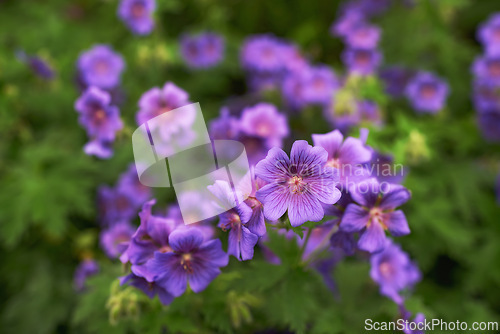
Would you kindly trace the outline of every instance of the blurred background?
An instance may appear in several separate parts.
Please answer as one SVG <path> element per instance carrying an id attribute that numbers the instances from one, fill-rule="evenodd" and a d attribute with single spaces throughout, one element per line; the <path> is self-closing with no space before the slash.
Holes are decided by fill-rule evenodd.
<path id="1" fill-rule="evenodd" d="M 120 262 L 108 260 L 98 246 L 97 189 L 102 184 L 113 185 L 133 160 L 131 141 L 139 99 L 144 92 L 169 80 L 189 93 L 191 101 L 200 102 L 206 120 L 217 117 L 221 108 L 227 105 L 233 114 L 259 101 L 271 102 L 288 115 L 292 132 L 286 147 L 295 139 L 310 139 L 311 134 L 334 130 L 317 105 L 292 111 L 278 88 L 254 89 L 240 62 L 240 48 L 250 35 L 270 33 L 295 44 L 311 63 L 329 65 L 339 77 L 347 72 L 341 56 L 345 48 L 343 41 L 329 32 L 340 11 L 342 1 L 310 0 L 161 0 L 156 3 L 154 30 L 147 36 L 134 35 L 117 15 L 118 0 L 4 0 L 0 2 L 0 327 L 4 333 L 129 332 L 161 332 L 166 326 L 170 332 L 293 332 L 306 328 L 308 332 L 341 333 L 361 332 L 366 318 L 388 321 L 397 317 L 397 306 L 381 295 L 369 276 L 369 262 L 349 258 L 337 266 L 333 275 L 339 294 L 334 298 L 326 298 L 324 290 L 315 290 L 307 276 L 268 291 L 267 282 L 273 279 L 272 270 L 263 265 L 230 261 L 235 275 L 248 276 L 255 283 L 232 288 L 230 276 L 216 285 L 224 291 L 237 291 L 237 297 L 221 300 L 214 288 L 198 296 L 189 295 L 167 311 L 158 305 L 131 304 L 130 316 L 118 321 L 110 321 L 109 297 L 122 270 Z M 405 210 L 412 233 L 398 240 L 420 267 L 423 278 L 407 301 L 411 312 L 422 312 L 429 318 L 468 321 L 500 321 L 500 210 L 494 184 L 500 168 L 500 144 L 485 140 L 477 123 L 476 112 L 472 102 L 473 78 L 470 69 L 475 58 L 484 52 L 476 39 L 477 26 L 500 8 L 498 0 L 434 0 L 394 1 L 382 12 L 369 20 L 381 29 L 379 48 L 383 55 L 382 69 L 396 65 L 415 71 L 432 71 L 448 82 L 450 92 L 444 109 L 436 115 L 416 113 L 405 98 L 395 98 L 385 91 L 386 84 L 378 74 L 366 88 L 366 94 L 378 103 L 384 124 L 362 124 L 370 129 L 368 144 L 394 157 L 394 161 L 409 168 L 404 184 L 414 195 Z M 73 106 L 82 89 L 76 65 L 80 54 L 97 44 L 108 44 L 124 58 L 125 66 L 119 86 L 110 93 L 119 107 L 125 128 L 116 135 L 113 158 L 101 159 L 84 154 L 83 147 L 88 140 Z M 180 52 L 180 37 L 212 30 L 225 38 L 224 59 L 216 66 L 202 70 L 189 67 Z M 73 281 L 75 269 L 81 260 L 92 258 L 99 262 L 99 273 L 89 279 L 86 292 L 76 292 Z M 162 207 L 175 198 L 170 190 L 154 192 Z M 253 303 L 247 297 L 255 291 L 269 295 L 269 300 Z M 352 127 L 348 132 L 357 136 L 360 127 Z M 45 64 L 38 64 L 29 57 L 35 57 Z M 302 292 L 291 298 L 291 290 Z"/>

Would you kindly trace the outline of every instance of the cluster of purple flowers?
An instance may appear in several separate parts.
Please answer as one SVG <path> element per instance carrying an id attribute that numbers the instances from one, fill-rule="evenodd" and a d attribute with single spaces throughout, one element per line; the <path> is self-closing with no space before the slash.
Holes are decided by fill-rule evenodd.
<path id="1" fill-rule="evenodd" d="M 195 35 L 184 35 L 181 39 L 180 45 L 181 55 L 188 66 L 192 68 L 207 68 L 215 66 L 223 60 L 224 56 L 225 43 L 223 37 L 217 34 L 210 32 L 206 32 Z"/>
<path id="2" fill-rule="evenodd" d="M 488 20 L 479 27 L 477 34 L 477 38 L 485 49 L 485 53 L 481 56 L 477 57 L 472 66 L 472 72 L 475 77 L 473 93 L 473 100 L 477 113 L 478 123 L 483 135 L 487 140 L 496 142 L 500 141 L 500 13 L 495 13 Z"/>
<path id="3" fill-rule="evenodd" d="M 284 139 L 289 135 L 289 129 L 286 116 L 278 111 L 274 105 L 267 103 L 260 103 L 251 107 L 247 107 L 242 110 L 240 117 L 232 116 L 227 108 L 223 108 L 219 117 L 210 123 L 210 136 L 214 139 L 230 139 L 239 141 L 244 144 L 250 164 L 254 165 L 266 156 L 267 152 L 273 147 L 281 147 Z"/>

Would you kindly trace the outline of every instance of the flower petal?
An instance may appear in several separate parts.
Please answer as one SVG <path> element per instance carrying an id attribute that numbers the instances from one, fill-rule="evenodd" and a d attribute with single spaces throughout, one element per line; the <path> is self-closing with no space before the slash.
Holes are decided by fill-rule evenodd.
<path id="1" fill-rule="evenodd" d="M 328 154 L 324 148 L 320 146 L 311 147 L 306 140 L 298 140 L 293 143 L 290 155 L 290 173 L 295 174 L 293 169 L 296 168 L 299 175 L 308 174 L 311 169 L 315 172 L 319 173 L 321 168 L 323 167 L 327 160 Z"/>
<path id="2" fill-rule="evenodd" d="M 163 288 L 157 285 L 155 285 L 155 289 L 158 295 L 160 302 L 164 305 L 168 305 L 174 300 L 174 296 L 173 296 L 169 293 Z"/>
<path id="3" fill-rule="evenodd" d="M 204 263 L 203 265 L 197 266 L 193 273 L 188 276 L 189 283 L 191 288 L 194 292 L 198 293 L 202 291 L 219 275 L 221 271 L 216 267 L 211 266 Z"/>
<path id="4" fill-rule="evenodd" d="M 157 245 L 167 245 L 168 243 L 169 234 L 174 230 L 176 226 L 175 222 L 171 219 L 167 219 L 159 217 L 151 216 L 148 222 L 147 230 L 150 237 L 154 240 Z"/>
<path id="5" fill-rule="evenodd" d="M 327 151 L 328 155 L 328 159 L 334 158 L 337 154 L 342 144 L 343 138 L 342 134 L 339 130 L 335 130 L 325 134 L 312 134 L 312 138 L 314 146 L 321 146 Z"/>
<path id="6" fill-rule="evenodd" d="M 206 242 L 202 245 L 196 254 L 196 257 L 206 262 L 218 267 L 222 267 L 227 266 L 229 259 L 228 255 L 222 250 L 222 245 L 220 239 L 215 239 Z"/>
<path id="7" fill-rule="evenodd" d="M 240 241 L 241 259 L 245 261 L 245 260 L 249 260 L 253 258 L 254 252 L 254 248 L 258 241 L 258 236 L 252 233 L 249 229 L 244 226 L 242 226 L 242 232 Z"/>
<path id="8" fill-rule="evenodd" d="M 188 253 L 198 248 L 202 244 L 203 240 L 203 233 L 199 229 L 192 227 L 186 227 L 182 228 L 179 228 L 173 231 L 169 236 L 169 244 L 172 249 L 177 252 Z"/>
<path id="9" fill-rule="evenodd" d="M 386 214 L 386 219 L 385 223 L 388 229 L 393 236 L 401 236 L 406 235 L 410 233 L 410 231 L 405 215 L 400 209 L 396 211 L 392 212 Z"/>
<path id="10" fill-rule="evenodd" d="M 407 202 L 411 197 L 411 193 L 404 187 L 400 185 L 392 184 L 388 184 L 388 189 L 384 192 L 379 206 L 385 210 L 389 209 L 393 209 Z"/>
<path id="11" fill-rule="evenodd" d="M 358 183 L 349 189 L 350 194 L 353 200 L 359 204 L 363 206 L 370 207 L 374 206 L 378 198 L 380 191 L 380 184 L 376 178 L 369 178 Z"/>
<path id="12" fill-rule="evenodd" d="M 266 158 L 257 163 L 255 167 L 255 175 L 267 182 L 278 182 L 289 175 L 289 171 L 290 161 L 286 153 L 280 148 L 274 147 L 267 154 Z"/>
<path id="13" fill-rule="evenodd" d="M 272 221 L 278 220 L 286 212 L 290 198 L 290 192 L 288 188 L 284 185 L 273 183 L 266 185 L 257 191 L 256 196 L 259 201 L 263 204 L 264 212 L 264 216 L 268 219 Z"/>
<path id="14" fill-rule="evenodd" d="M 366 226 L 369 220 L 369 212 L 363 208 L 357 205 L 352 203 L 347 206 L 342 218 L 341 222 L 339 226 L 342 231 L 347 232 L 355 232 L 359 231 Z"/>
<path id="15" fill-rule="evenodd" d="M 358 242 L 358 247 L 363 250 L 367 251 L 371 253 L 375 253 L 383 250 L 386 244 L 386 236 L 383 227 L 379 224 L 375 222 L 372 222 L 361 235 L 361 236 Z"/>
<path id="16" fill-rule="evenodd" d="M 339 153 L 339 159 L 342 164 L 358 164 L 365 163 L 371 160 L 372 156 L 372 152 L 368 148 L 364 146 L 363 142 L 359 138 L 348 137 L 343 143 Z"/>
<path id="17" fill-rule="evenodd" d="M 291 196 L 291 200 L 288 206 L 288 213 L 290 224 L 294 227 L 299 226 L 308 221 L 312 221 L 316 222 L 321 220 L 324 216 L 323 208 L 321 204 L 315 196 L 309 193 L 304 193 L 300 194 L 295 194 Z"/>

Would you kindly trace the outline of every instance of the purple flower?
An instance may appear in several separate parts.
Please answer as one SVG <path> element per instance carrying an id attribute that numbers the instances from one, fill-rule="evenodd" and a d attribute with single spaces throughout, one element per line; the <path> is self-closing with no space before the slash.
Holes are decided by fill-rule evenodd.
<path id="1" fill-rule="evenodd" d="M 489 19 L 484 23 L 480 26 L 477 32 L 477 39 L 480 41 L 487 51 L 488 54 L 500 54 L 500 13 L 496 13 L 491 15 Z"/>
<path id="2" fill-rule="evenodd" d="M 289 130 L 286 116 L 278 112 L 277 108 L 273 105 L 268 103 L 259 103 L 252 107 L 248 107 L 243 110 L 241 116 L 241 120 L 239 126 L 240 130 L 249 135 L 264 138 L 270 142 L 270 146 L 276 146 L 281 147 L 283 139 L 289 134 Z"/>
<path id="3" fill-rule="evenodd" d="M 92 141 L 86 146 L 85 150 L 87 154 L 94 154 L 102 158 L 108 158 L 107 151 L 101 152 L 98 150 L 92 149 L 94 145 L 101 146 L 105 149 L 111 150 L 110 145 L 115 140 L 115 133 L 123 128 L 123 124 L 120 118 L 120 113 L 118 107 L 110 105 L 111 99 L 110 95 L 96 87 L 90 87 L 79 97 L 75 103 L 75 108 L 79 114 L 79 122 L 86 130 L 88 135 Z"/>
<path id="4" fill-rule="evenodd" d="M 448 84 L 443 80 L 431 73 L 427 72 L 420 72 L 409 82 L 406 88 L 406 95 L 415 110 L 420 112 L 435 113 L 441 110 L 445 105 L 449 91 Z"/>
<path id="5" fill-rule="evenodd" d="M 369 75 L 374 73 L 382 61 L 382 55 L 379 51 L 375 49 L 357 48 L 348 48 L 343 52 L 341 56 L 344 63 L 348 68 L 350 72 L 359 74 L 360 75 Z"/>
<path id="6" fill-rule="evenodd" d="M 308 81 L 309 75 L 307 68 L 299 71 L 293 72 L 285 77 L 282 84 L 282 91 L 283 97 L 286 102 L 290 107 L 295 109 L 299 109 L 305 106 L 308 102 L 306 97 L 307 87 L 309 83 Z"/>
<path id="7" fill-rule="evenodd" d="M 472 66 L 472 71 L 475 76 L 479 79 L 487 81 L 495 85 L 500 85 L 500 54 L 496 54 L 494 55 L 484 55 L 476 58 Z"/>
<path id="8" fill-rule="evenodd" d="M 255 169 L 255 174 L 263 180 L 269 183 L 257 191 L 256 195 L 258 200 L 264 205 L 264 214 L 266 218 L 274 221 L 278 219 L 288 210 L 289 219 L 292 226 L 298 226 L 308 221 L 320 221 L 325 214 L 321 203 L 332 204 L 338 201 L 341 195 L 339 190 L 335 187 L 338 177 L 335 170 L 326 166 L 328 154 L 322 147 L 311 147 L 305 140 L 294 141 L 289 158 L 281 148 L 272 148 L 265 159 L 259 162 Z"/>
<path id="9" fill-rule="evenodd" d="M 370 171 L 371 176 L 377 178 L 380 183 L 384 183 L 401 184 L 407 173 L 407 169 L 400 164 L 395 164 L 394 159 L 391 155 L 383 154 L 377 151 L 373 150 L 372 158 L 367 167 Z"/>
<path id="10" fill-rule="evenodd" d="M 330 28 L 330 33 L 335 36 L 344 37 L 348 35 L 353 29 L 357 25 L 364 22 L 364 14 L 360 11 L 354 8 L 345 10 L 341 16 L 334 22 Z"/>
<path id="11" fill-rule="evenodd" d="M 370 17 L 379 15 L 387 11 L 389 8 L 391 4 L 392 0 L 359 0 L 358 4 L 359 8 L 359 10 L 363 12 L 366 16 Z"/>
<path id="12" fill-rule="evenodd" d="M 123 22 L 127 25 L 132 32 L 138 35 L 147 35 L 151 33 L 154 27 L 154 21 L 152 17 L 154 11 L 156 6 L 155 0 L 121 0 L 118 10 L 118 15 Z"/>
<path id="13" fill-rule="evenodd" d="M 273 90 L 280 86 L 281 82 L 283 81 L 283 77 L 282 73 L 270 72 L 265 72 L 259 71 L 261 72 L 249 72 L 247 76 L 247 84 L 250 90 L 258 92 L 264 91 Z"/>
<path id="14" fill-rule="evenodd" d="M 109 258 L 113 259 L 116 258 L 122 254 L 128 246 L 128 241 L 129 243 L 131 236 L 135 233 L 135 228 L 131 224 L 126 221 L 117 222 L 112 225 L 107 229 L 102 231 L 100 237 L 100 243 L 101 247 Z"/>
<path id="15" fill-rule="evenodd" d="M 284 59 L 287 51 L 283 42 L 274 36 L 270 35 L 255 35 L 245 40 L 245 41 L 242 47 L 240 56 L 242 65 L 245 69 L 250 70 L 261 71 L 278 72 L 284 69 Z"/>
<path id="16" fill-rule="evenodd" d="M 116 53 L 107 45 L 96 45 L 91 49 L 81 54 L 78 60 L 78 69 L 84 82 L 88 86 L 95 86 L 104 89 L 109 89 L 113 88 L 119 84 L 121 74 L 125 66 L 123 59 L 120 55 Z"/>
<path id="17" fill-rule="evenodd" d="M 100 221 L 102 226 L 110 226 L 119 221 L 128 221 L 134 217 L 136 213 L 137 206 L 132 193 L 122 192 L 120 188 L 113 188 L 106 186 L 101 186 L 98 190 L 98 204 Z"/>
<path id="18" fill-rule="evenodd" d="M 126 276 L 120 277 L 120 285 L 128 284 L 137 288 L 141 290 L 151 299 L 153 299 L 155 295 L 158 295 L 160 302 L 164 305 L 169 305 L 173 301 L 174 297 L 163 288 L 154 282 L 149 282 L 145 279 L 143 277 L 137 276 L 132 273 Z"/>
<path id="19" fill-rule="evenodd" d="M 309 67 L 306 72 L 306 79 L 304 97 L 308 103 L 315 103 L 324 105 L 328 104 L 331 100 L 333 96 L 335 90 L 339 88 L 339 83 L 333 71 L 329 67 L 325 66 L 317 66 L 315 67 Z"/>
<path id="20" fill-rule="evenodd" d="M 203 291 L 213 279 L 215 279 L 221 272 L 219 268 L 228 265 L 228 255 L 222 251 L 222 246 L 219 239 L 204 241 L 202 232 L 196 228 L 186 228 L 178 228 L 169 235 L 168 240 L 173 252 L 155 252 L 154 258 L 147 262 L 147 266 L 155 283 L 176 298 L 185 292 L 187 285 L 189 281 L 190 288 L 196 293 Z"/>
<path id="21" fill-rule="evenodd" d="M 358 182 L 368 176 L 368 172 L 363 165 L 371 160 L 372 154 L 360 139 L 349 137 L 345 139 L 339 130 L 335 130 L 326 134 L 313 134 L 312 137 L 314 145 L 324 148 L 328 154 L 326 165 L 337 169 L 340 177 L 340 184 L 347 190 L 347 186 L 355 182 Z"/>
<path id="22" fill-rule="evenodd" d="M 478 114 L 478 122 L 484 138 L 489 141 L 496 142 L 500 142 L 500 110 L 496 109 L 492 109 L 488 110 L 482 111 Z"/>
<path id="23" fill-rule="evenodd" d="M 223 59 L 225 46 L 223 37 L 214 33 L 207 32 L 196 35 L 186 35 L 181 38 L 181 53 L 186 63 L 193 68 L 206 68 L 215 66 Z"/>
<path id="24" fill-rule="evenodd" d="M 95 275 L 99 272 L 99 265 L 95 260 L 91 259 L 85 259 L 78 265 L 75 271 L 74 276 L 74 287 L 76 291 L 81 292 L 85 290 L 85 284 L 88 277 Z"/>
<path id="25" fill-rule="evenodd" d="M 411 289 L 421 279 L 421 275 L 419 269 L 410 259 L 408 255 L 403 251 L 399 245 L 393 243 L 388 239 L 384 246 L 385 247 L 382 252 L 372 255 L 370 260 L 371 264 L 370 277 L 379 284 L 381 294 L 390 298 L 397 304 L 402 304 L 404 300 L 400 293 L 404 290 Z"/>
<path id="26" fill-rule="evenodd" d="M 41 78 L 47 80 L 52 80 L 55 76 L 54 70 L 52 68 L 48 63 L 38 56 L 31 56 L 27 55 L 24 51 L 17 51 L 16 54 L 17 58 L 22 62 L 26 63 L 32 70 L 33 72 Z"/>
<path id="27" fill-rule="evenodd" d="M 258 236 L 250 231 L 246 225 L 249 221 L 253 213 L 251 208 L 245 203 L 236 203 L 234 195 L 230 185 L 224 181 L 217 181 L 214 185 L 208 187 L 209 191 L 216 197 L 222 208 L 233 208 L 219 215 L 219 225 L 223 231 L 229 231 L 228 246 L 228 254 L 236 257 L 239 261 L 252 259 L 254 254 L 254 248 L 258 240 Z"/>
<path id="28" fill-rule="evenodd" d="M 119 259 L 124 263 L 132 262 L 132 272 L 148 279 L 147 269 L 144 273 L 143 268 L 139 266 L 145 263 L 148 259 L 152 258 L 155 252 L 170 252 L 172 249 L 168 242 L 168 236 L 179 226 L 174 220 L 152 215 L 152 207 L 157 201 L 153 199 L 144 204 L 142 210 L 139 214 L 140 220 L 140 225 L 133 235 L 126 250 Z"/>
<path id="29" fill-rule="evenodd" d="M 346 33 L 345 40 L 346 44 L 351 48 L 372 49 L 376 48 L 380 38 L 381 33 L 379 28 L 364 22 L 362 22 L 352 27 L 354 28 Z"/>
<path id="30" fill-rule="evenodd" d="M 477 79 L 474 81 L 473 90 L 474 88 L 473 96 L 474 104 L 477 110 L 480 111 L 495 109 L 500 110 L 500 84 L 493 84 L 487 80 L 481 79 Z"/>
<path id="31" fill-rule="evenodd" d="M 349 233 L 341 231 L 337 231 L 331 236 L 330 241 L 332 247 L 339 248 L 346 254 L 344 255 L 354 255 L 356 248 L 356 241 L 353 233 Z"/>
<path id="32" fill-rule="evenodd" d="M 399 97 L 403 96 L 405 92 L 406 86 L 409 81 L 414 75 L 414 71 L 401 67 L 397 66 L 393 66 L 384 69 L 380 71 L 380 76 L 385 84 L 386 92 L 390 95 L 394 97 Z"/>
<path id="33" fill-rule="evenodd" d="M 352 203 L 348 205 L 345 211 L 340 224 L 340 229 L 345 232 L 360 232 L 360 238 L 358 242 L 358 247 L 363 250 L 373 253 L 383 250 L 387 239 L 384 231 L 388 229 L 390 233 L 395 236 L 402 236 L 410 233 L 407 221 L 403 211 L 395 209 L 409 200 L 411 196 L 409 191 L 404 187 L 399 185 L 379 183 L 375 177 L 362 181 L 349 189 L 351 196 L 356 203 Z"/>
<path id="34" fill-rule="evenodd" d="M 118 181 L 117 187 L 121 193 L 130 194 L 130 198 L 134 201 L 138 208 L 144 204 L 144 203 L 152 197 L 151 189 L 148 187 L 143 185 L 139 180 L 135 164 L 130 164 L 126 172 L 122 173 Z"/>
<path id="35" fill-rule="evenodd" d="M 248 205 L 252 211 L 252 214 L 248 221 L 246 225 L 250 231 L 260 237 L 264 236 L 266 232 L 265 217 L 264 219 L 263 207 L 262 203 L 258 200 L 256 196 L 256 192 L 265 185 L 265 182 L 259 178 L 255 176 L 254 168 L 251 168 L 250 172 L 246 175 L 242 182 L 235 187 L 243 196 L 243 198 L 247 198 L 244 203 Z M 250 187 L 247 186 L 250 184 Z"/>
<path id="36" fill-rule="evenodd" d="M 136 120 L 138 125 L 142 125 L 151 119 L 162 114 L 181 107 L 190 104 L 188 93 L 181 89 L 171 82 L 167 82 L 163 88 L 154 87 L 143 94 L 139 101 L 139 111 L 136 115 Z M 168 119 L 168 127 L 162 128 L 162 133 L 167 129 L 169 130 L 169 134 L 176 131 L 181 128 L 192 124 L 194 115 L 185 115 L 190 117 L 177 118 L 173 119 Z M 152 132 L 155 129 L 151 129 Z"/>
<path id="37" fill-rule="evenodd" d="M 299 49 L 296 45 L 292 44 L 285 44 L 283 47 L 283 58 L 285 69 L 290 72 L 293 72 L 301 70 L 308 66 L 307 60 L 305 58 L 301 53 Z"/>
<path id="38" fill-rule="evenodd" d="M 209 131 L 211 139 L 234 139 L 238 131 L 238 119 L 231 115 L 228 108 L 225 107 L 220 110 L 220 116 L 210 122 L 209 127 Z"/>

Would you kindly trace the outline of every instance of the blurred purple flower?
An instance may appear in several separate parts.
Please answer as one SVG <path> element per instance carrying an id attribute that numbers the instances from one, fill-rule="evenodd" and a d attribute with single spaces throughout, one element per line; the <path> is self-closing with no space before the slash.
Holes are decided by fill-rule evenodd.
<path id="1" fill-rule="evenodd" d="M 344 137 L 339 130 L 335 130 L 326 134 L 313 134 L 312 137 L 314 145 L 324 148 L 328 154 L 326 165 L 337 169 L 340 177 L 339 182 L 345 190 L 348 185 L 359 181 L 367 177 L 370 173 L 363 165 L 371 160 L 372 156 L 371 152 L 359 138 L 347 137 L 344 142 Z"/>
<path id="2" fill-rule="evenodd" d="M 88 86 L 95 86 L 104 89 L 112 89 L 120 83 L 120 77 L 125 65 L 123 58 L 119 54 L 115 53 L 108 45 L 97 44 L 91 49 L 86 51 L 81 54 L 78 60 L 78 69 L 84 83 Z"/>
<path id="3" fill-rule="evenodd" d="M 376 48 L 380 38 L 381 32 L 379 28 L 373 25 L 363 22 L 353 25 L 353 28 L 346 33 L 345 40 L 346 44 L 351 48 L 372 49 Z"/>
<path id="4" fill-rule="evenodd" d="M 369 75 L 374 73 L 382 62 L 382 55 L 379 51 L 375 49 L 357 48 L 348 48 L 342 53 L 341 57 L 344 63 L 348 68 L 350 72 L 355 73 L 361 75 Z"/>
<path id="5" fill-rule="evenodd" d="M 228 265 L 228 255 L 222 251 L 222 246 L 219 239 L 204 241 L 202 232 L 196 228 L 188 228 L 187 227 L 177 229 L 170 234 L 168 238 L 172 251 L 167 253 L 155 252 L 154 258 L 147 262 L 147 267 L 150 273 L 150 277 L 154 277 L 153 281 L 159 286 L 175 297 L 182 295 L 186 289 L 188 280 L 191 289 L 196 293 L 203 291 L 213 279 L 215 279 L 221 272 L 219 268 Z"/>
<path id="6" fill-rule="evenodd" d="M 379 284 L 381 294 L 390 298 L 397 304 L 402 304 L 404 299 L 401 295 L 402 291 L 412 288 L 421 279 L 421 275 L 417 266 L 410 259 L 407 253 L 403 252 L 400 246 L 387 239 L 382 252 L 372 255 L 370 260 L 371 264 L 370 277 Z"/>
<path id="7" fill-rule="evenodd" d="M 484 55 L 476 58 L 472 66 L 472 72 L 478 79 L 483 80 L 495 85 L 500 85 L 500 53 L 495 55 Z"/>
<path id="8" fill-rule="evenodd" d="M 304 107 L 308 102 L 306 96 L 308 88 L 308 82 L 309 72 L 307 68 L 302 70 L 294 72 L 285 76 L 282 86 L 282 91 L 283 97 L 286 102 L 291 108 L 296 109 L 300 109 Z"/>
<path id="9" fill-rule="evenodd" d="M 352 6 L 348 8 L 344 8 L 341 15 L 335 21 L 330 28 L 330 33 L 335 36 L 342 37 L 346 37 L 353 29 L 357 25 L 364 22 L 365 18 L 362 12 L 356 8 Z"/>
<path id="10" fill-rule="evenodd" d="M 399 97 L 403 96 L 405 92 L 406 86 L 409 81 L 414 75 L 414 71 L 398 66 L 393 66 L 380 70 L 380 76 L 385 84 L 386 92 L 390 95 L 394 97 Z"/>
<path id="11" fill-rule="evenodd" d="M 336 89 L 339 87 L 339 82 L 331 68 L 324 66 L 317 66 L 313 67 L 309 67 L 306 71 L 306 79 L 304 96 L 306 101 L 309 103 L 325 105 L 330 102 Z"/>
<path id="12" fill-rule="evenodd" d="M 23 51 L 16 52 L 16 57 L 22 62 L 26 63 L 32 70 L 36 75 L 43 79 L 48 80 L 54 79 L 55 73 L 52 67 L 44 60 L 38 56 L 29 56 Z"/>
<path id="13" fill-rule="evenodd" d="M 279 148 L 272 148 L 265 159 L 259 162 L 255 169 L 255 174 L 263 180 L 269 183 L 257 191 L 256 197 L 264 206 L 264 216 L 273 221 L 278 219 L 288 210 L 289 219 L 292 226 L 298 226 L 308 221 L 320 221 L 325 214 L 321 203 L 332 204 L 338 201 L 341 195 L 339 190 L 335 186 L 339 176 L 334 169 L 326 166 L 328 153 L 321 147 L 313 147 L 303 140 L 298 140 L 293 144 L 289 158 L 285 152 Z"/>
<path id="14" fill-rule="evenodd" d="M 412 322 L 409 318 L 405 319 L 409 321 L 409 322 L 405 329 L 403 329 L 403 333 L 406 334 L 424 334 L 424 330 L 423 332 L 425 320 L 425 315 L 422 313 L 417 313 Z M 421 328 L 423 329 L 418 329 Z"/>
<path id="15" fill-rule="evenodd" d="M 500 54 L 500 13 L 495 13 L 490 16 L 488 20 L 482 24 L 480 26 L 477 32 L 477 38 L 481 43 L 486 50 L 487 54 L 494 55 Z"/>
<path id="16" fill-rule="evenodd" d="M 488 110 L 484 110 L 477 114 L 479 126 L 485 139 L 492 142 L 500 142 L 500 110 L 496 109 L 492 109 Z"/>
<path id="17" fill-rule="evenodd" d="M 81 292 L 85 290 L 85 284 L 88 277 L 95 275 L 99 272 L 99 265 L 95 260 L 91 259 L 85 259 L 79 264 L 75 270 L 73 284 L 74 282 L 74 287 L 76 291 Z"/>
<path id="18" fill-rule="evenodd" d="M 285 45 L 281 40 L 272 35 L 255 35 L 246 39 L 242 47 L 240 56 L 242 65 L 245 69 L 258 71 L 279 72 L 283 70 L 285 65 L 286 50 Z"/>
<path id="19" fill-rule="evenodd" d="M 118 10 L 118 15 L 120 18 L 128 27 L 132 32 L 138 35 L 147 35 L 151 33 L 154 27 L 154 21 L 152 17 L 154 11 L 156 6 L 155 0 L 121 0 Z"/>
<path id="20" fill-rule="evenodd" d="M 100 238 L 100 243 L 101 247 L 108 257 L 112 259 L 119 257 L 127 247 L 131 237 L 134 233 L 136 229 L 127 221 L 123 221 L 121 222 L 116 222 L 106 229 L 101 231 Z"/>
<path id="21" fill-rule="evenodd" d="M 500 84 L 494 84 L 487 80 L 481 79 L 475 79 L 473 86 L 473 97 L 475 108 L 479 111 L 489 110 L 494 109 L 500 110 Z"/>
<path id="22" fill-rule="evenodd" d="M 360 238 L 358 242 L 358 247 L 363 250 L 373 253 L 381 251 L 384 247 L 387 239 L 384 231 L 388 229 L 393 236 L 402 236 L 410 233 L 407 221 L 403 211 L 395 209 L 409 200 L 411 196 L 409 191 L 404 187 L 399 185 L 379 183 L 375 177 L 370 179 L 361 181 L 349 189 L 351 197 L 357 204 L 353 203 L 349 204 L 345 211 L 340 224 L 340 229 L 345 232 L 360 232 Z"/>
<path id="23" fill-rule="evenodd" d="M 113 188 L 106 186 L 102 186 L 98 188 L 98 196 L 99 219 L 102 227 L 110 226 L 119 221 L 129 221 L 135 216 L 137 208 L 133 193 L 125 192 L 121 191 L 121 189 L 117 187 Z"/>
<path id="24" fill-rule="evenodd" d="M 115 137 L 115 133 L 123 128 L 123 124 L 120 118 L 120 113 L 118 107 L 110 105 L 111 99 L 110 95 L 96 87 L 90 87 L 79 97 L 75 103 L 75 108 L 79 114 L 79 123 L 86 129 L 87 133 L 91 140 L 91 143 L 110 143 L 114 141 Z M 96 154 L 97 156 L 105 158 L 109 156 L 100 154 Z"/>
<path id="25" fill-rule="evenodd" d="M 164 305 L 169 305 L 173 301 L 174 297 L 163 288 L 157 284 L 153 282 L 149 282 L 145 279 L 139 276 L 137 276 L 131 273 L 126 276 L 120 277 L 120 284 L 122 285 L 127 284 L 135 287 L 141 290 L 151 299 L 153 299 L 155 295 L 158 295 L 160 302 Z"/>
<path id="26" fill-rule="evenodd" d="M 254 106 L 245 108 L 242 112 L 239 127 L 239 129 L 249 135 L 264 138 L 270 142 L 270 146 L 276 146 L 281 147 L 283 139 L 289 134 L 289 130 L 286 116 L 278 112 L 277 108 L 273 105 L 268 103 L 259 103 Z"/>
<path id="27" fill-rule="evenodd" d="M 215 66 L 223 59 L 225 46 L 224 39 L 223 37 L 217 34 L 209 32 L 205 32 L 197 35 L 184 35 L 181 39 L 181 53 L 184 60 L 190 68 L 206 68 Z"/>
<path id="28" fill-rule="evenodd" d="M 419 112 L 430 113 L 436 113 L 444 108 L 449 91 L 448 85 L 445 81 L 433 74 L 428 72 L 420 72 L 409 82 L 406 88 L 406 95 L 415 110 Z"/>
<path id="29" fill-rule="evenodd" d="M 136 203 L 137 207 L 141 206 L 148 200 L 152 197 L 151 188 L 148 187 L 142 184 L 139 179 L 136 168 L 134 163 L 132 163 L 125 172 L 121 174 L 119 178 L 117 187 L 120 192 L 130 194 L 133 201 Z"/>

